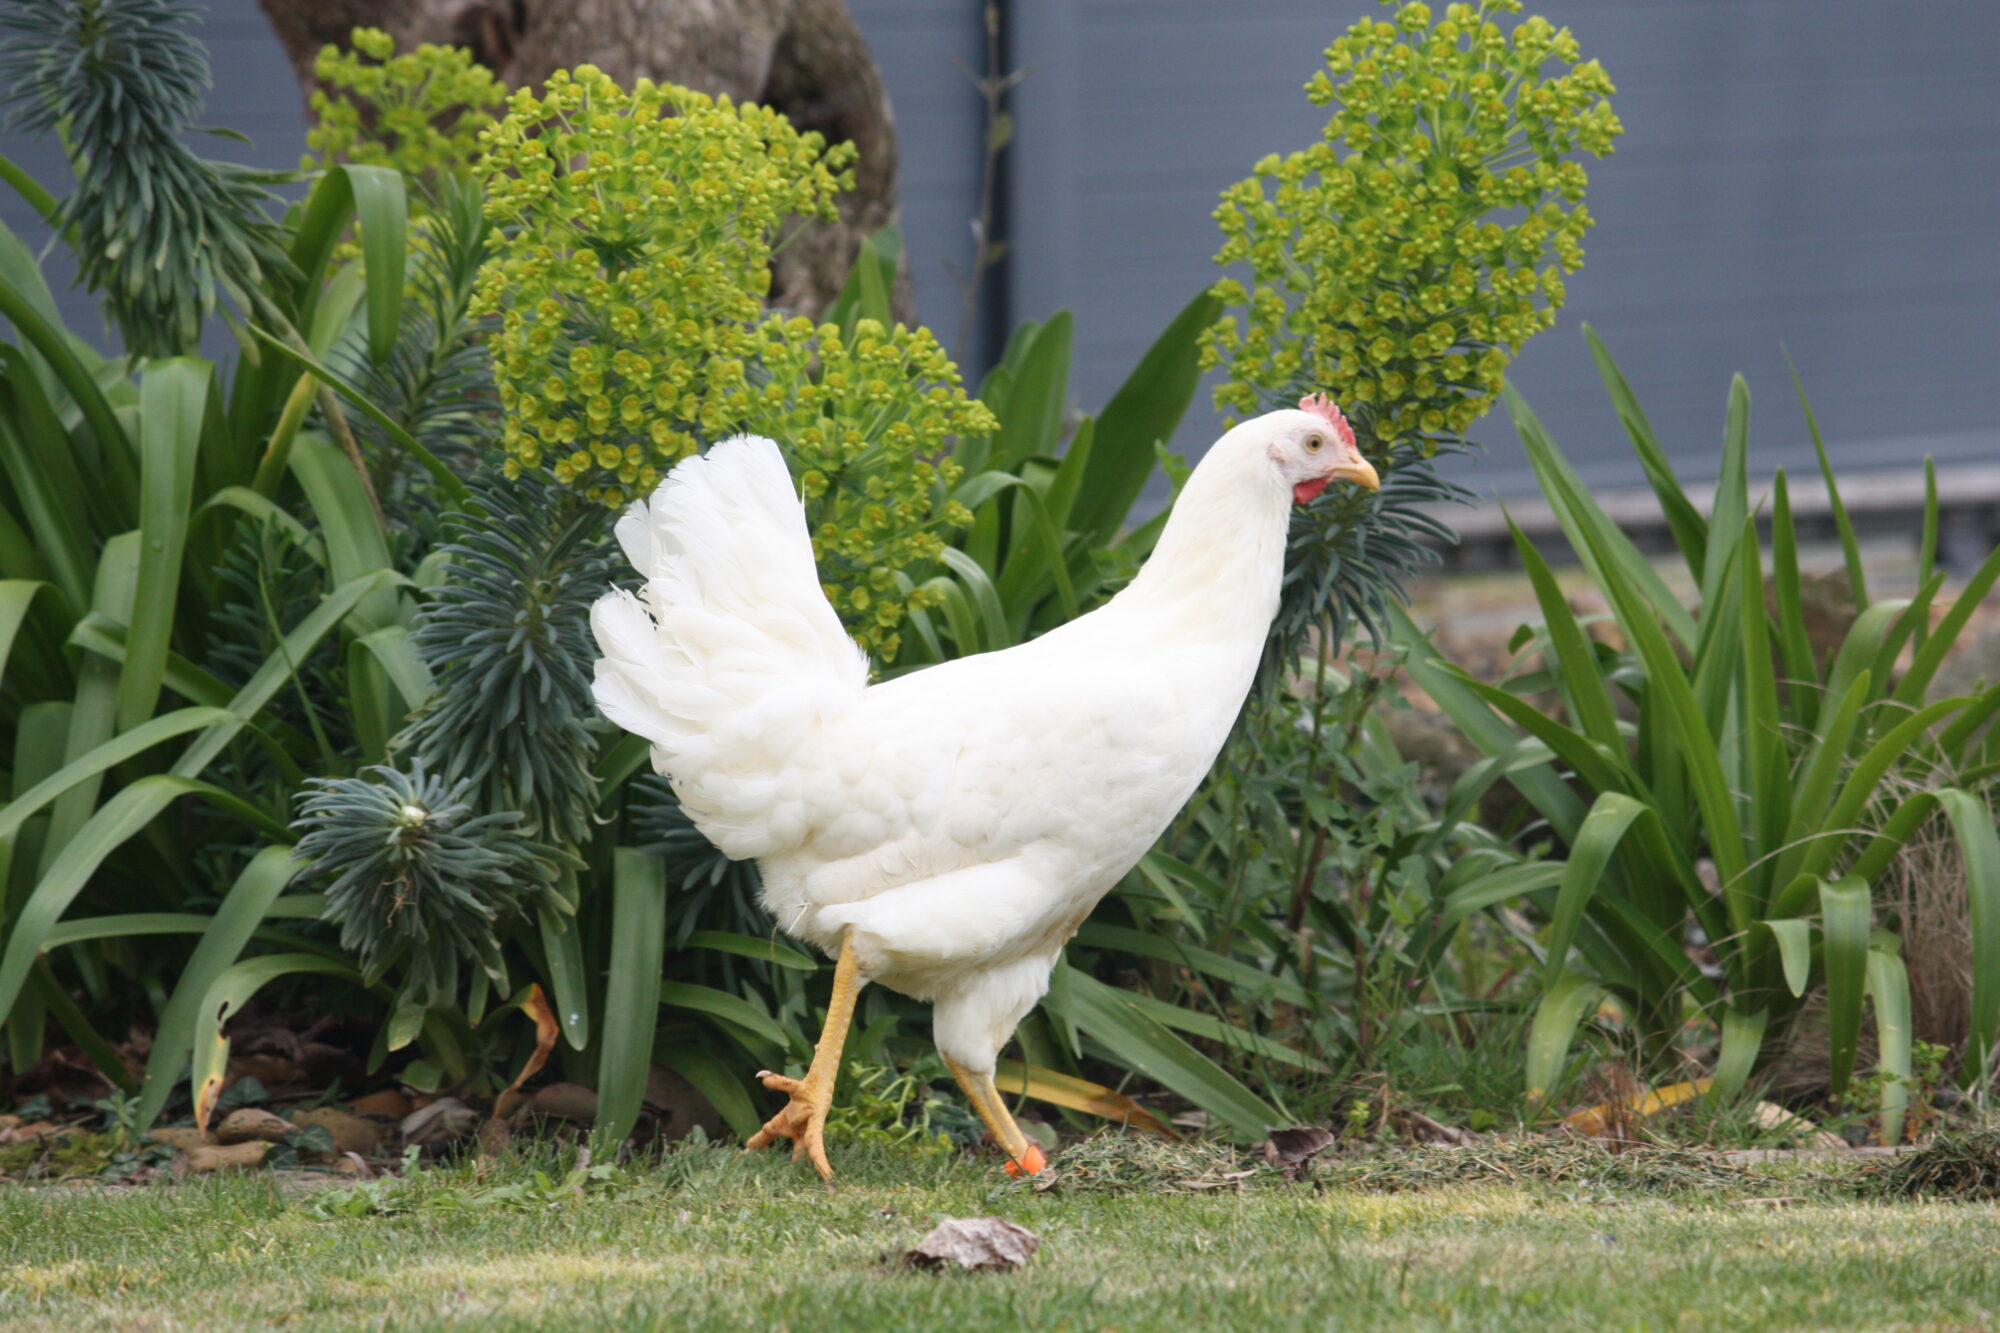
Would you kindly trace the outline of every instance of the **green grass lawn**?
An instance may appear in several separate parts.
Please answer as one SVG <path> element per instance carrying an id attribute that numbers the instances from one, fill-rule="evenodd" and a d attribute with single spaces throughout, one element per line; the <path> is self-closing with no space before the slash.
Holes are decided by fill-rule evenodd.
<path id="1" fill-rule="evenodd" d="M 1754 1329 L 1988 1327 L 2000 1316 L 2000 1212 L 1993 1204 L 1856 1202 L 1852 1190 L 1776 1176 L 1694 1193 L 1650 1194 L 1603 1179 L 1467 1185 L 1377 1194 L 1332 1181 L 1191 1193 L 1037 1193 L 1003 1183 L 996 1167 L 847 1147 L 831 1188 L 776 1155 L 683 1154 L 553 1202 L 495 1201 L 495 1184 L 521 1192 L 529 1169 L 510 1163 L 475 1185 L 468 1170 L 430 1173 L 405 1212 L 328 1220 L 315 1214 L 313 1196 L 267 1174 L 128 1189 L 0 1186 L 0 1326 L 10 1330 L 127 1328 L 834 1329 L 1590 1328 Z M 938 1275 L 901 1268 L 894 1260 L 941 1216 L 1001 1215 L 1040 1234 L 1042 1251 L 1019 1273 Z"/>

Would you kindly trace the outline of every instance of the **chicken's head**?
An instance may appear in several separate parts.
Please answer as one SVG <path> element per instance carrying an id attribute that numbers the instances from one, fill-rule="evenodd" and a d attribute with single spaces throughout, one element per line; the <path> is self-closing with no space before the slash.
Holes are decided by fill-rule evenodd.
<path id="1" fill-rule="evenodd" d="M 1369 490 L 1379 490 L 1380 480 L 1375 468 L 1359 453 L 1352 428 L 1338 408 L 1322 393 L 1301 398 L 1298 410 L 1282 410 L 1268 414 L 1257 423 L 1268 426 L 1267 450 L 1298 505 L 1308 503 L 1335 480 L 1350 481 Z"/>

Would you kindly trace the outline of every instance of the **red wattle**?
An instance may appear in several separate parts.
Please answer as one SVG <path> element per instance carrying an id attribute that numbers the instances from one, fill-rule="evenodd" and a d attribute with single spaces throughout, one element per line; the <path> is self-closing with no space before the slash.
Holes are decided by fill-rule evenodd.
<path id="1" fill-rule="evenodd" d="M 1305 505 L 1320 494 L 1329 484 L 1329 478 L 1323 477 L 1299 483 L 1292 488 L 1296 504 Z"/>

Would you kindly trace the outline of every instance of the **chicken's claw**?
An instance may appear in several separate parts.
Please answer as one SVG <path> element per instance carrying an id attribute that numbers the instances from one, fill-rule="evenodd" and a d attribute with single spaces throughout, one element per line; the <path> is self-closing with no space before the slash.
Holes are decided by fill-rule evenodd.
<path id="1" fill-rule="evenodd" d="M 795 1162 L 803 1155 L 808 1158 L 823 1180 L 831 1180 L 833 1170 L 827 1158 L 824 1141 L 824 1127 L 831 1100 L 831 1087 L 816 1087 L 810 1074 L 803 1081 L 765 1070 L 757 1075 L 767 1089 L 788 1093 L 791 1100 L 745 1143 L 745 1152 L 765 1147 L 779 1138 L 791 1139 L 794 1145 L 792 1157 Z"/>

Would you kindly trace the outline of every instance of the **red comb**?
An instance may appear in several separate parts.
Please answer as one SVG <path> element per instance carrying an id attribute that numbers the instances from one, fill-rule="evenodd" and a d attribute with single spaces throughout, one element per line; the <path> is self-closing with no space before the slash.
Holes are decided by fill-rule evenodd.
<path id="1" fill-rule="evenodd" d="M 1351 426 L 1334 402 L 1323 393 L 1315 393 L 1302 398 L 1298 405 L 1301 410 L 1311 413 L 1326 421 L 1340 441 L 1351 451 L 1356 450 L 1356 439 Z"/>

